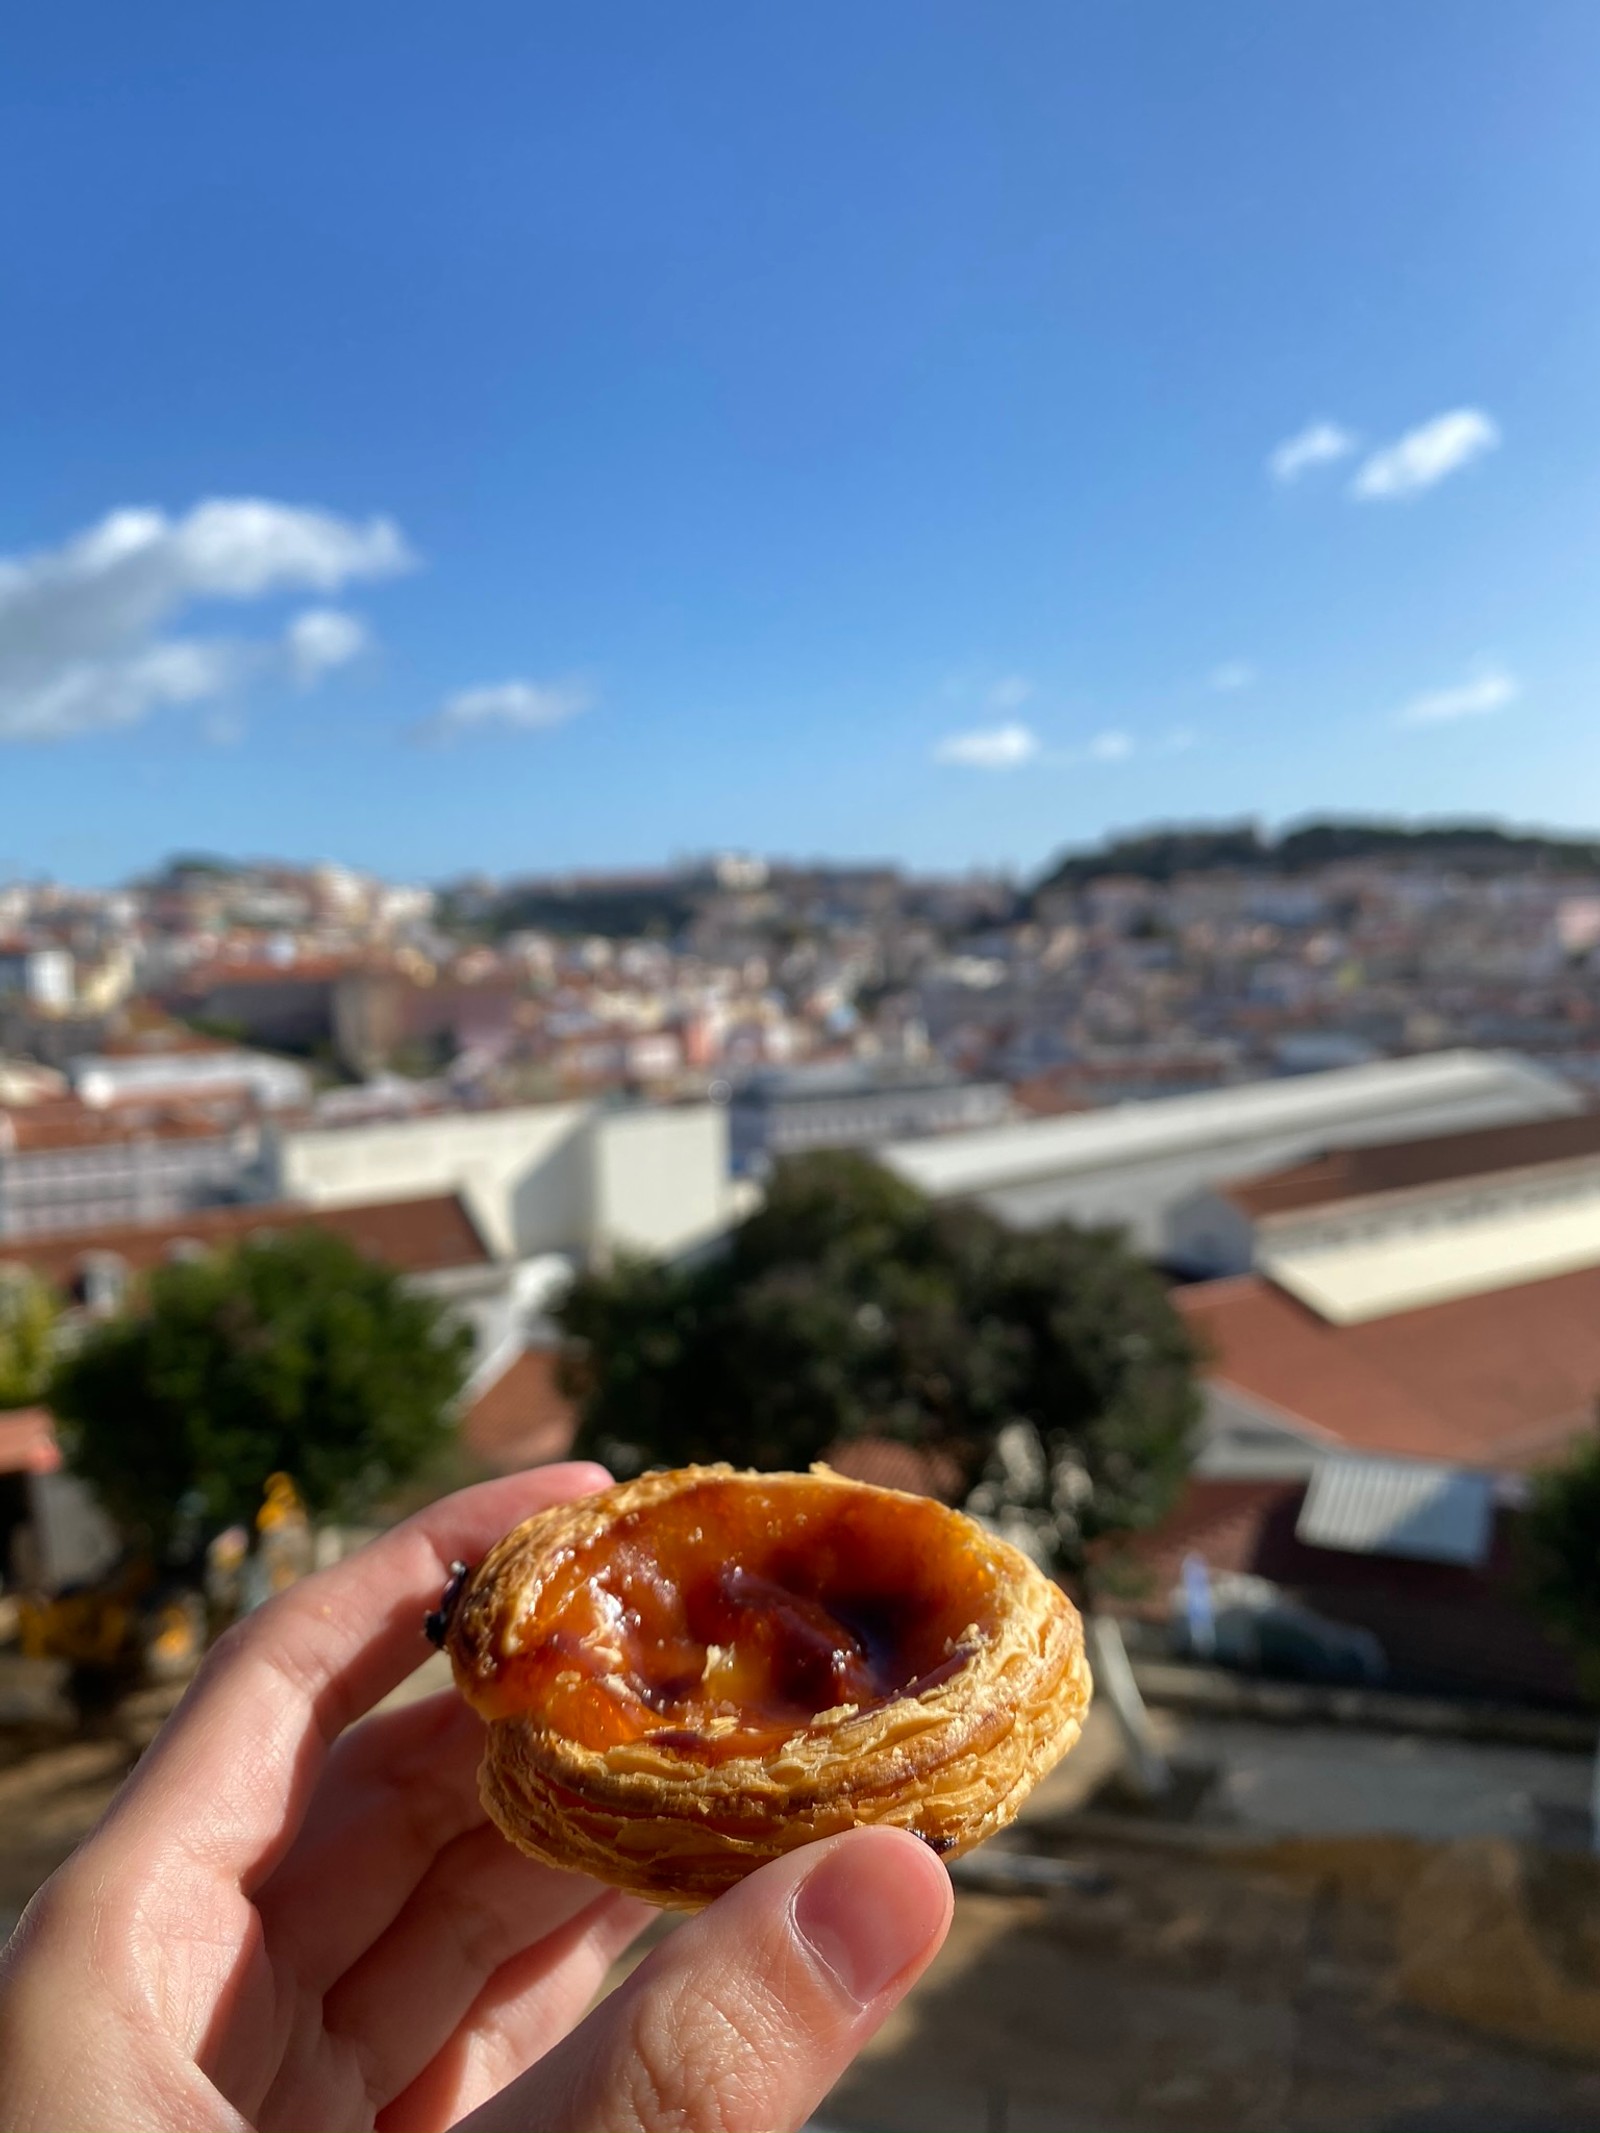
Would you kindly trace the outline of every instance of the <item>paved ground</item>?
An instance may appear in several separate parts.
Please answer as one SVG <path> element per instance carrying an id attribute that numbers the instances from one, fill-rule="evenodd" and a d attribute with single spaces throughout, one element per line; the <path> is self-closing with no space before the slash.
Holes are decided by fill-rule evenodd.
<path id="1" fill-rule="evenodd" d="M 1492 1834 L 1540 1842 L 1585 1826 L 1593 1770 L 1589 1757 L 1554 1750 L 1369 1732 L 1330 1726 L 1287 1727 L 1273 1724 L 1169 1718 L 1163 1729 L 1178 1754 L 1194 1762 L 1214 1764 L 1221 1773 L 1201 1815 L 1275 1833 L 1349 1833 L 1377 1831 L 1441 1840 Z"/>
<path id="2" fill-rule="evenodd" d="M 1437 1841 L 1476 1836 L 1503 1836 L 1519 1841 L 1587 1841 L 1593 1766 L 1590 1754 L 1324 1725 L 1293 1726 L 1255 1720 L 1200 1717 L 1159 1709 L 1150 1714 L 1155 1740 L 1186 1776 L 1213 1773 L 1194 1810 L 1197 1823 L 1277 1835 L 1401 1834 Z M 1032 1798 L 1024 1821 L 1052 1820 L 1083 1805 L 1114 1775 L 1120 1760 L 1117 1738 L 1104 1706 L 1095 1706 L 1079 1746 Z"/>
<path id="3" fill-rule="evenodd" d="M 1108 1873 L 1103 1895 L 1040 1898 L 962 1895 L 950 1941 L 935 1969 L 821 2110 L 827 2125 L 869 2133 L 1329 2133 L 1576 2133 L 1600 2123 L 1600 2065 L 1586 2068 L 1518 2051 L 1388 2002 L 1388 1941 L 1379 1920 L 1229 1864 L 1079 1848 Z"/>

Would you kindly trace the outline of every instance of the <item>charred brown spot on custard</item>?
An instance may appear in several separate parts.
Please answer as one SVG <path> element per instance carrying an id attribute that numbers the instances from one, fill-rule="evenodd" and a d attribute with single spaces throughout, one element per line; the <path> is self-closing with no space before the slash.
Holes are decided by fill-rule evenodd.
<path id="1" fill-rule="evenodd" d="M 525 1715 L 581 1746 L 595 1751 L 638 1742 L 700 1762 L 767 1753 L 840 1705 L 865 1711 L 939 1687 L 974 1656 L 966 1632 L 990 1625 L 995 1605 L 994 1569 L 968 1522 L 933 1501 L 843 1490 L 820 1479 L 770 1484 L 712 1478 L 622 1516 L 541 1573 L 527 1613 L 502 1642 L 488 1696 L 495 1716 Z"/>

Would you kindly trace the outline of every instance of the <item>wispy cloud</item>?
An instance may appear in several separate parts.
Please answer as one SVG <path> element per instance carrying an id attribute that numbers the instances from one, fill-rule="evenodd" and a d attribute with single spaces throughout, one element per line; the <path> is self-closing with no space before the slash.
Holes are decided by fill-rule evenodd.
<path id="1" fill-rule="evenodd" d="M 1501 444 L 1501 434 L 1494 420 L 1480 409 L 1469 407 L 1447 411 L 1405 433 L 1397 441 L 1373 453 L 1358 470 L 1349 489 L 1356 500 L 1392 500 L 1421 493 Z"/>
<path id="2" fill-rule="evenodd" d="M 326 674 L 354 661 L 368 648 L 371 640 L 367 626 L 356 616 L 335 608 L 312 608 L 294 616 L 284 632 L 284 641 L 293 674 L 303 687 L 312 685 Z"/>
<path id="3" fill-rule="evenodd" d="M 447 698 L 437 713 L 414 729 L 416 737 L 433 740 L 449 740 L 484 731 L 534 732 L 548 730 L 567 722 L 593 707 L 596 698 L 593 689 L 585 682 L 571 678 L 549 682 L 516 679 L 462 690 Z"/>
<path id="4" fill-rule="evenodd" d="M 1465 683 L 1417 695 L 1397 712 L 1397 723 L 1409 727 L 1431 727 L 1470 718 L 1491 715 L 1509 706 L 1523 694 L 1519 679 L 1504 669 L 1491 668 Z"/>
<path id="5" fill-rule="evenodd" d="M 327 512 L 260 499 L 221 499 L 201 503 L 176 520 L 156 509 L 119 509 L 56 549 L 0 560 L 0 741 L 53 740 L 136 724 L 158 708 L 199 704 L 223 696 L 260 668 L 281 665 L 283 650 L 269 642 L 165 634 L 181 615 L 215 604 L 247 604 L 297 589 L 329 594 L 354 581 L 383 579 L 415 565 L 400 529 L 385 517 L 356 522 Z"/>
<path id="6" fill-rule="evenodd" d="M 994 771 L 1015 768 L 1039 756 L 1041 743 L 1033 730 L 1017 721 L 978 729 L 946 737 L 935 746 L 934 760 L 943 764 Z"/>
<path id="7" fill-rule="evenodd" d="M 1335 422 L 1325 418 L 1318 418 L 1276 446 L 1268 457 L 1267 468 L 1272 479 L 1282 485 L 1290 484 L 1315 467 L 1336 462 L 1350 455 L 1359 445 L 1359 437 Z"/>
<path id="8" fill-rule="evenodd" d="M 1252 663 L 1242 660 L 1232 660 L 1218 665 L 1208 674 L 1207 685 L 1213 691 L 1219 693 L 1232 693 L 1252 687 L 1258 679 L 1258 670 Z"/>

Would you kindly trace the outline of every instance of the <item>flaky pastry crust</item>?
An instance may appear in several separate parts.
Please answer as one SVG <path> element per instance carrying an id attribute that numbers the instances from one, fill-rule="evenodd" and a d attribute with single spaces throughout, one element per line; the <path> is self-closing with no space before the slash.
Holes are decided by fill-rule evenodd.
<path id="1" fill-rule="evenodd" d="M 962 1854 L 1008 1823 L 1034 1785 L 1077 1740 L 1092 1691 L 1080 1621 L 1067 1596 L 1024 1555 L 962 1514 L 920 1498 L 851 1481 L 819 1466 L 806 1475 L 742 1474 L 722 1465 L 652 1474 L 531 1517 L 494 1547 L 453 1596 L 445 1638 L 459 1689 L 489 1725 L 480 1783 L 488 1815 L 522 1852 L 674 1908 L 698 1908 L 771 1857 L 864 1822 L 913 1830 L 944 1856 Z M 621 1533 L 632 1550 L 647 1549 L 665 1517 L 682 1529 L 701 1503 L 725 1516 L 748 1502 L 756 1551 L 780 1544 L 802 1562 L 812 1535 L 848 1529 L 887 1542 L 912 1519 L 919 1578 L 973 1616 L 941 1639 L 942 1660 L 876 1697 L 831 1703 L 764 1737 L 723 1706 L 688 1727 L 639 1704 L 627 1669 L 626 1628 L 597 1630 L 586 1564 L 599 1563 Z M 695 1649 L 709 1680 L 726 1655 L 715 1643 Z M 634 1622 L 606 1592 L 607 1622 Z"/>

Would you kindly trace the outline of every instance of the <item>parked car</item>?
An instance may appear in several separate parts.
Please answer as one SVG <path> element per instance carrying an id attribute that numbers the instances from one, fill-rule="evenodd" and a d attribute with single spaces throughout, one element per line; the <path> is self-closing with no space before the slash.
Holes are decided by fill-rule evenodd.
<path id="1" fill-rule="evenodd" d="M 1239 1575 L 1212 1576 L 1191 1562 L 1173 1595 L 1168 1628 L 1170 1646 L 1178 1656 L 1247 1673 L 1299 1681 L 1343 1685 L 1376 1685 L 1388 1677 L 1387 1659 L 1380 1641 L 1367 1630 L 1329 1619 L 1295 1601 L 1269 1580 Z"/>

